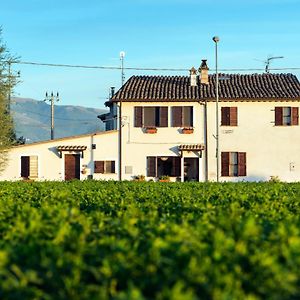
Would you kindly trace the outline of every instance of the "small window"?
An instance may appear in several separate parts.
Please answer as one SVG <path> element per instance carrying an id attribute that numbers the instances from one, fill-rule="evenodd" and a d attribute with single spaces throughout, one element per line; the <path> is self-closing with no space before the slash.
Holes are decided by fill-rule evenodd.
<path id="1" fill-rule="evenodd" d="M 236 152 L 230 152 L 229 155 L 229 176 L 238 176 L 238 153 Z"/>
<path id="2" fill-rule="evenodd" d="M 21 156 L 21 177 L 26 178 L 38 178 L 38 156 Z"/>
<path id="3" fill-rule="evenodd" d="M 244 152 L 222 152 L 221 155 L 221 176 L 233 177 L 240 176 L 246 176 L 246 153 Z"/>
<path id="4" fill-rule="evenodd" d="M 115 161 L 95 161 L 94 164 L 94 173 L 110 174 L 115 173 Z"/>
<path id="5" fill-rule="evenodd" d="M 291 107 L 283 107 L 283 111 L 282 118 L 283 125 L 291 125 Z"/>
<path id="6" fill-rule="evenodd" d="M 147 107 L 137 106 L 135 107 L 134 108 L 134 127 L 168 127 L 168 107 L 157 107 L 159 106 L 151 107 Z"/>
<path id="7" fill-rule="evenodd" d="M 172 107 L 172 127 L 193 127 L 193 107 L 191 106 L 176 106 Z"/>
<path id="8" fill-rule="evenodd" d="M 221 126 L 237 126 L 237 107 L 222 107 L 221 110 Z"/>
<path id="9" fill-rule="evenodd" d="M 298 115 L 298 107 L 275 107 L 275 126 L 285 126 L 298 125 L 298 120 L 299 116 Z"/>

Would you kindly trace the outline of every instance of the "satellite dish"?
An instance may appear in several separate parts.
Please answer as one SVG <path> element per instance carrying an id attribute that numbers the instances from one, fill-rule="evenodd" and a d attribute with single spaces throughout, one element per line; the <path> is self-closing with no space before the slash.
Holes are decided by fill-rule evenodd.
<path id="1" fill-rule="evenodd" d="M 125 57 L 125 53 L 126 52 L 122 51 L 120 53 L 120 58 L 124 58 Z"/>

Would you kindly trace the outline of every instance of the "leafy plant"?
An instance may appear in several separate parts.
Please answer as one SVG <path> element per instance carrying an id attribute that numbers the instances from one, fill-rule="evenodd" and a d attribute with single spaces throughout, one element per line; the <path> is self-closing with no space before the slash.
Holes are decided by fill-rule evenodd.
<path id="1" fill-rule="evenodd" d="M 187 183 L 159 184 L 148 182 L 102 182 L 89 180 L 82 182 L 0 182 L 0 299 L 300 299 L 300 184 L 270 183 Z"/>

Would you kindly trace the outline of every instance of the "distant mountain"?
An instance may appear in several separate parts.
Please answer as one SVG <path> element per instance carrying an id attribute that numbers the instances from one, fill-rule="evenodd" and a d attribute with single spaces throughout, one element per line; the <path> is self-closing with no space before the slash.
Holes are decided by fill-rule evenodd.
<path id="1" fill-rule="evenodd" d="M 43 101 L 37 101 L 33 99 L 23 98 L 12 98 L 11 110 L 15 125 L 17 137 L 23 136 L 26 140 L 26 143 L 30 143 L 38 141 L 48 140 L 50 139 L 51 111 L 51 106 Z M 95 132 L 104 130 L 104 124 L 101 120 L 97 118 L 98 115 L 107 112 L 107 110 L 67 105 L 62 105 L 56 106 L 55 104 L 55 129 L 54 133 L 56 138 L 71 136 Z"/>

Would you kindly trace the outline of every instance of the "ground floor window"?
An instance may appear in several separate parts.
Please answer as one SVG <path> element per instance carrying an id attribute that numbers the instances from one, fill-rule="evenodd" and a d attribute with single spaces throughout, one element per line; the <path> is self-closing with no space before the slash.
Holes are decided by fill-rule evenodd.
<path id="1" fill-rule="evenodd" d="M 38 178 L 38 156 L 21 156 L 21 177 L 26 178 Z"/>
<path id="2" fill-rule="evenodd" d="M 109 174 L 115 173 L 115 161 L 95 161 L 94 164 L 94 173 L 98 173 Z"/>
<path id="3" fill-rule="evenodd" d="M 221 176 L 227 176 L 231 177 L 242 176 L 246 176 L 246 153 L 244 152 L 222 152 L 221 155 Z"/>
<path id="4" fill-rule="evenodd" d="M 147 157 L 147 176 L 150 177 L 155 177 L 166 176 L 177 177 L 181 176 L 181 157 L 169 156 L 149 156 L 151 157 Z"/>

